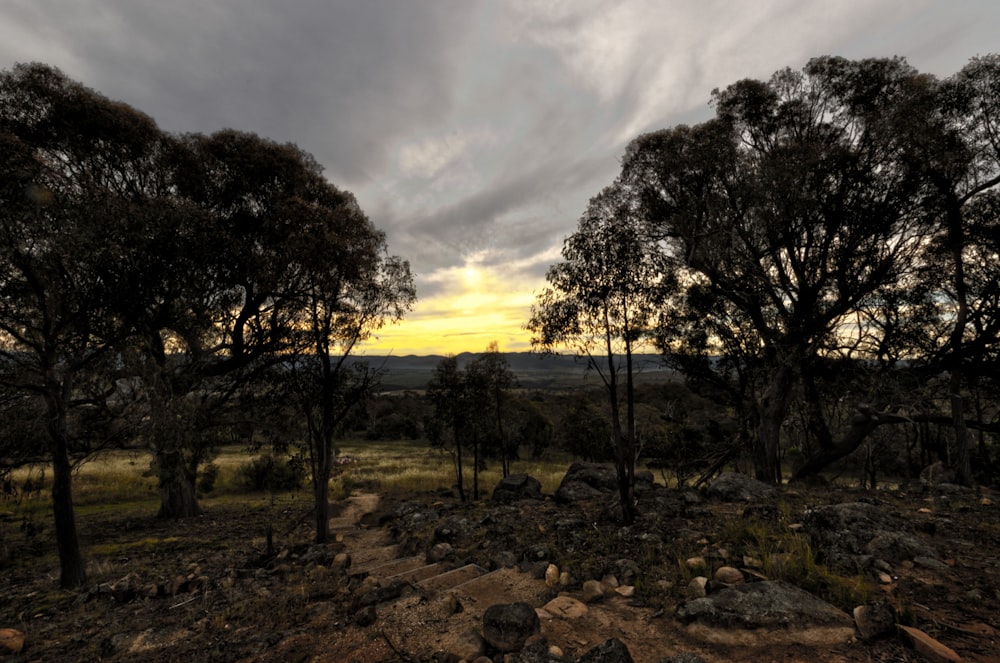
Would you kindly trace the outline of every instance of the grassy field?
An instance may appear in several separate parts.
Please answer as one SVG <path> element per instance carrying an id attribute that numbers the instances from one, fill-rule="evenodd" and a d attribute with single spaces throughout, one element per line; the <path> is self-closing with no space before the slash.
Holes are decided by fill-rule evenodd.
<path id="1" fill-rule="evenodd" d="M 345 497 L 354 488 L 387 492 L 424 492 L 449 488 L 456 483 L 453 455 L 422 442 L 403 441 L 383 442 L 348 440 L 341 443 L 339 455 L 343 462 L 337 468 L 331 482 L 331 498 Z M 102 454 L 79 466 L 74 473 L 74 504 L 81 513 L 97 512 L 107 508 L 154 508 L 159 499 L 155 477 L 149 471 L 151 457 L 149 453 L 116 451 Z M 199 498 L 208 507 L 214 502 L 248 498 L 255 492 L 246 489 L 240 469 L 256 457 L 237 446 L 223 447 L 212 462 L 219 468 L 214 488 Z M 18 488 L 29 487 L 15 505 L 13 500 L 0 501 L 0 512 L 35 513 L 48 509 L 51 472 L 45 465 L 19 469 L 12 476 Z M 550 494 L 556 490 L 572 458 L 567 454 L 551 453 L 542 458 L 514 461 L 512 472 L 530 474 L 541 482 L 543 491 Z M 479 483 L 482 496 L 487 498 L 501 477 L 499 462 L 491 462 L 480 474 Z M 465 485 L 471 492 L 472 482 L 471 462 L 466 458 Z"/>

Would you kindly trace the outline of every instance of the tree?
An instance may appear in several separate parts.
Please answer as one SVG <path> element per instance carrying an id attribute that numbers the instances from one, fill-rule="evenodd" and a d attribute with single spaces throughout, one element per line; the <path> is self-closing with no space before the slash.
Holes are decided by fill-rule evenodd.
<path id="1" fill-rule="evenodd" d="M 852 317 L 886 286 L 907 281 L 931 232 L 920 177 L 909 167 L 906 148 L 890 122 L 903 100 L 900 90 L 918 75 L 902 59 L 850 61 L 821 57 L 810 62 L 802 72 L 780 71 L 768 82 L 745 80 L 715 94 L 716 118 L 696 127 L 680 127 L 639 137 L 628 147 L 622 177 L 642 192 L 644 206 L 675 267 L 691 282 L 725 300 L 751 327 L 759 345 L 764 382 L 755 390 L 753 454 L 758 479 L 781 482 L 780 436 L 796 386 L 808 366 L 854 323 Z M 820 443 L 829 444 L 833 437 L 824 435 Z"/>
<path id="2" fill-rule="evenodd" d="M 462 446 L 462 436 L 466 426 L 465 388 L 463 372 L 459 369 L 457 359 L 453 354 L 442 358 L 435 368 L 427 387 L 427 396 L 433 408 L 433 416 L 428 428 L 430 432 L 429 437 L 436 444 L 446 448 L 449 431 L 454 452 L 457 488 L 461 502 L 466 502 L 463 467 Z"/>
<path id="3" fill-rule="evenodd" d="M 611 413 L 612 439 L 624 519 L 628 524 L 634 520 L 634 488 L 635 466 L 639 449 L 636 435 L 633 356 L 637 347 L 649 340 L 656 313 L 675 289 L 672 273 L 656 243 L 649 241 L 644 221 L 628 186 L 619 181 L 592 199 L 574 234 L 565 240 L 562 251 L 563 261 L 550 267 L 546 277 L 550 285 L 536 299 L 527 328 L 534 333 L 532 347 L 551 352 L 568 348 L 587 361 L 589 368 L 597 371 L 604 385 Z"/>
<path id="4" fill-rule="evenodd" d="M 517 447 L 512 445 L 509 420 L 510 416 L 510 390 L 516 387 L 518 383 L 505 356 L 500 352 L 497 341 L 491 341 L 488 345 L 486 351 L 466 368 L 468 375 L 479 374 L 479 379 L 475 380 L 481 387 L 481 392 L 475 400 L 480 402 L 475 405 L 478 411 L 488 413 L 494 430 L 497 451 L 501 461 L 502 476 L 507 477 L 510 473 L 510 464 L 517 456 Z"/>
<path id="5" fill-rule="evenodd" d="M 160 133 L 151 118 L 67 79 L 61 72 L 41 64 L 21 65 L 0 74 L 0 203 L 0 357 L 5 384 L 22 393 L 36 395 L 44 403 L 45 423 L 53 472 L 53 508 L 63 587 L 74 587 L 86 582 L 85 565 L 79 545 L 72 499 L 71 471 L 73 459 L 88 450 L 82 431 L 73 429 L 71 412 L 86 404 L 77 387 L 84 376 L 95 369 L 131 331 L 120 307 L 124 285 L 133 277 L 128 224 L 143 217 L 149 203 L 142 185 L 159 153 Z"/>
<path id="6" fill-rule="evenodd" d="M 304 246 L 312 248 L 313 217 L 325 206 L 343 204 L 335 195 L 332 202 L 320 167 L 311 156 L 293 145 L 276 143 L 249 133 L 226 130 L 208 136 L 193 134 L 176 141 L 169 164 L 169 182 L 179 214 L 160 217 L 160 223 L 145 236 L 149 267 L 129 298 L 139 331 L 136 370 L 144 381 L 151 425 L 148 436 L 160 484 L 162 517 L 188 517 L 201 512 L 194 495 L 198 466 L 209 458 L 215 442 L 211 430 L 221 424 L 220 413 L 269 363 L 281 361 L 292 345 L 292 329 L 305 304 L 301 296 L 304 280 L 300 257 Z M 317 250 L 333 249 L 328 236 L 316 235 Z"/>
<path id="7" fill-rule="evenodd" d="M 328 184 L 316 182 L 318 189 L 314 203 L 306 203 L 295 217 L 299 223 L 295 236 L 298 242 L 296 265 L 301 272 L 301 287 L 297 294 L 296 343 L 289 358 L 301 411 L 307 423 L 307 444 L 314 494 L 317 544 L 329 540 L 329 483 L 336 453 L 334 441 L 348 415 L 370 393 L 379 373 L 360 361 L 349 365 L 348 360 L 358 344 L 369 338 L 386 324 L 399 321 L 415 302 L 415 291 L 408 263 L 386 253 L 385 238 L 364 215 L 353 196 Z"/>

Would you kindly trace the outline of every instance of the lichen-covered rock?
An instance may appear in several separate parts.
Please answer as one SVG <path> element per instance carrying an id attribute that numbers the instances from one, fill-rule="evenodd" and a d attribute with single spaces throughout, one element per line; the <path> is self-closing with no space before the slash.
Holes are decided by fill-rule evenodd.
<path id="1" fill-rule="evenodd" d="M 615 492 L 618 488 L 617 475 L 613 466 L 604 464 L 576 462 L 571 465 L 556 492 L 555 496 L 556 502 L 567 503 L 601 497 Z"/>
<path id="2" fill-rule="evenodd" d="M 752 629 L 774 627 L 789 628 L 809 626 L 847 626 L 853 631 L 853 623 L 848 615 L 834 606 L 797 587 L 783 581 L 765 581 L 741 585 L 721 590 L 706 597 L 687 601 L 678 606 L 677 617 L 686 622 L 698 622 L 711 626 L 730 628 Z"/>
<path id="3" fill-rule="evenodd" d="M 495 488 L 491 498 L 494 503 L 509 503 L 521 500 L 541 498 L 541 485 L 538 480 L 526 474 L 512 474 L 500 480 Z"/>
<path id="4" fill-rule="evenodd" d="M 726 502 L 757 502 L 772 499 L 778 494 L 774 487 L 745 475 L 736 473 L 723 473 L 716 478 L 707 489 L 706 493 L 711 498 Z"/>

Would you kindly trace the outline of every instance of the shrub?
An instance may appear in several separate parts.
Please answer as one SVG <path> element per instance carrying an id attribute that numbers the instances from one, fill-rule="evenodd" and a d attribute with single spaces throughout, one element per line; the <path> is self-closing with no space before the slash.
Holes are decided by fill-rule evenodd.
<path id="1" fill-rule="evenodd" d="M 296 458 L 286 459 L 267 454 L 258 457 L 240 466 L 239 471 L 241 482 L 248 490 L 259 491 L 265 490 L 274 491 L 285 491 L 299 489 L 307 476 L 302 462 Z"/>

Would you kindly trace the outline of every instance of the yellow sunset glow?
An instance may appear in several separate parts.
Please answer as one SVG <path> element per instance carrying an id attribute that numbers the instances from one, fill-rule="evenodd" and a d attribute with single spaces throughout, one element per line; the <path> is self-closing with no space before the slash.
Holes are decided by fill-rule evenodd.
<path id="1" fill-rule="evenodd" d="M 418 302 L 402 322 L 384 328 L 361 348 L 363 353 L 376 355 L 391 354 L 395 356 L 482 352 L 491 341 L 496 341 L 502 351 L 517 352 L 530 350 L 530 334 L 523 329 L 529 317 L 534 295 L 544 284 L 515 279 L 495 268 L 468 262 L 464 265 L 435 271 L 424 279 L 434 291 L 429 295 L 422 295 L 418 286 Z"/>

